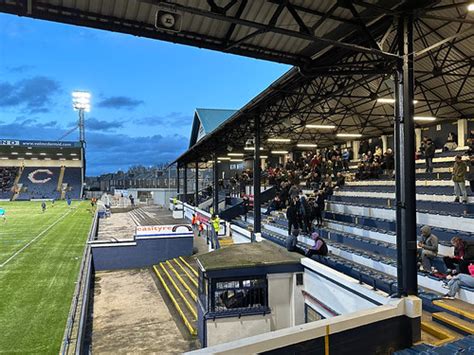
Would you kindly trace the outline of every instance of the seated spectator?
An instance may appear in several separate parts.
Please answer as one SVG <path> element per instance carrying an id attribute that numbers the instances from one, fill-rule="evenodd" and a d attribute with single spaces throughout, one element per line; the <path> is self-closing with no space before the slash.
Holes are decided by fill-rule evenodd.
<path id="1" fill-rule="evenodd" d="M 340 188 L 345 185 L 345 176 L 338 172 L 336 178 L 336 185 L 335 183 L 336 188 Z"/>
<path id="2" fill-rule="evenodd" d="M 312 238 L 314 242 L 314 244 L 312 247 L 308 249 L 305 256 L 309 258 L 310 258 L 314 255 L 318 255 L 325 256 L 328 254 L 328 248 L 326 244 L 322 238 L 321 238 L 317 232 L 313 232 L 311 236 L 311 240 Z"/>
<path id="3" fill-rule="evenodd" d="M 421 240 L 418 244 L 418 258 L 421 259 L 421 266 L 420 271 L 431 272 L 436 271 L 432 267 L 432 260 L 437 257 L 438 251 L 438 239 L 435 235 L 431 233 L 431 228 L 426 225 L 421 228 Z"/>
<path id="4" fill-rule="evenodd" d="M 443 298 L 448 299 L 455 299 L 456 294 L 462 286 L 466 286 L 469 287 L 474 288 L 474 267 L 473 269 L 473 273 L 471 274 L 460 274 L 454 277 L 450 280 L 446 286 L 449 290 L 447 294 L 443 296 Z"/>
<path id="5" fill-rule="evenodd" d="M 286 249 L 291 252 L 292 252 L 296 251 L 297 239 L 298 235 L 299 237 L 299 232 L 300 232 L 298 228 L 295 228 L 289 236 L 287 236 L 286 241 Z"/>
<path id="6" fill-rule="evenodd" d="M 462 202 L 467 204 L 467 193 L 465 185 L 467 167 L 466 163 L 462 161 L 461 155 L 457 155 L 455 158 L 455 162 L 453 167 L 452 178 L 454 184 L 455 202 L 459 202 L 461 194 L 462 196 Z"/>
<path id="7" fill-rule="evenodd" d="M 468 138 L 466 142 L 466 147 L 467 145 L 468 149 L 466 152 L 466 155 L 471 156 L 473 156 L 474 154 L 474 139 L 472 138 Z"/>
<path id="8" fill-rule="evenodd" d="M 458 237 L 451 238 L 451 243 L 454 247 L 454 256 L 445 256 L 443 259 L 446 266 L 448 270 L 448 274 L 457 274 L 456 264 L 459 268 L 459 272 L 466 274 L 468 273 L 468 267 L 470 263 L 474 263 L 474 242 L 465 241 Z"/>
<path id="9" fill-rule="evenodd" d="M 274 198 L 267 209 L 267 211 L 263 214 L 268 215 L 273 211 L 276 211 L 281 209 L 282 208 L 281 203 L 280 194 L 278 193 L 277 192 Z"/>
<path id="10" fill-rule="evenodd" d="M 443 148 L 444 151 L 452 151 L 456 149 L 457 147 L 457 135 L 451 132 L 451 133 L 448 134 L 448 138 Z"/>
<path id="11" fill-rule="evenodd" d="M 383 152 L 382 154 L 382 149 L 381 147 L 377 145 L 375 148 L 375 151 L 374 156 L 379 156 L 377 157 L 382 158 Z"/>

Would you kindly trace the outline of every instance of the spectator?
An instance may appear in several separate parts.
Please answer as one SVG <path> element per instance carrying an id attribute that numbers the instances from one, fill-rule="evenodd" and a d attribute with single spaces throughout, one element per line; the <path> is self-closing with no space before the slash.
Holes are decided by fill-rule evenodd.
<path id="1" fill-rule="evenodd" d="M 461 273 L 467 274 L 469 264 L 474 262 L 474 242 L 465 241 L 458 237 L 454 237 L 451 239 L 451 243 L 454 247 L 454 256 L 444 256 L 443 260 L 445 264 L 448 269 L 448 274 L 454 274 L 457 272 L 456 265 L 458 265 L 460 274 Z"/>
<path id="2" fill-rule="evenodd" d="M 343 151 L 342 155 L 342 159 L 343 167 L 345 171 L 349 171 L 349 168 L 350 154 L 349 150 L 347 148 Z"/>
<path id="3" fill-rule="evenodd" d="M 340 188 L 345 185 L 345 176 L 338 172 L 336 178 L 336 182 L 335 186 L 338 188 Z"/>
<path id="4" fill-rule="evenodd" d="M 422 269 L 426 272 L 430 272 L 434 271 L 432 268 L 432 260 L 437 256 L 438 252 L 438 239 L 435 235 L 431 233 L 431 228 L 426 225 L 421 228 L 421 240 L 418 244 L 419 249 L 418 250 L 418 256 L 421 261 Z"/>
<path id="5" fill-rule="evenodd" d="M 468 162 L 469 168 L 469 170 L 467 174 L 466 175 L 466 180 L 468 180 L 470 185 L 471 193 L 473 193 L 474 195 L 474 152 L 473 155 L 471 155 Z"/>
<path id="6" fill-rule="evenodd" d="M 461 155 L 457 155 L 455 158 L 455 162 L 453 167 L 452 178 L 454 185 L 454 191 L 456 197 L 454 201 L 458 203 L 462 194 L 462 202 L 467 204 L 467 193 L 465 185 L 465 181 L 466 177 L 467 167 L 466 163 L 462 161 Z"/>
<path id="7" fill-rule="evenodd" d="M 383 152 L 382 153 L 382 149 L 381 147 L 377 145 L 375 148 L 375 152 L 374 155 L 380 157 L 378 158 L 382 158 Z"/>
<path id="8" fill-rule="evenodd" d="M 424 154 L 426 165 L 426 172 L 428 173 L 432 173 L 433 171 L 433 159 L 435 155 L 435 146 L 430 138 L 428 138 L 424 149 Z"/>
<path id="9" fill-rule="evenodd" d="M 451 279 L 445 287 L 450 289 L 449 290 L 447 294 L 443 296 L 443 298 L 448 299 L 455 299 L 455 295 L 459 290 L 461 286 L 466 286 L 472 288 L 474 287 L 474 278 L 473 274 L 459 274 Z"/>
<path id="10" fill-rule="evenodd" d="M 278 193 L 277 192 L 274 198 L 267 209 L 267 211 L 263 214 L 268 215 L 273 211 L 276 211 L 281 209 L 281 205 L 280 194 Z"/>
<path id="11" fill-rule="evenodd" d="M 288 221 L 288 234 L 291 235 L 292 228 L 298 229 L 297 207 L 295 199 L 292 199 L 288 207 L 286 212 L 286 216 Z"/>
<path id="12" fill-rule="evenodd" d="M 388 148 L 384 155 L 382 162 L 382 167 L 385 171 L 385 174 L 391 177 L 393 177 L 394 173 L 394 166 L 395 164 L 394 157 L 392 149 Z"/>
<path id="13" fill-rule="evenodd" d="M 298 228 L 294 228 L 292 232 L 286 239 L 286 247 L 288 251 L 292 252 L 296 251 L 297 239 L 297 238 L 299 234 L 299 230 Z"/>
<path id="14" fill-rule="evenodd" d="M 468 149 L 466 152 L 466 155 L 471 156 L 473 156 L 474 154 L 474 139 L 472 138 L 468 138 L 466 142 L 466 147 L 467 145 Z"/>
<path id="15" fill-rule="evenodd" d="M 318 227 L 322 226 L 323 221 L 322 216 L 322 214 L 325 208 L 325 196 L 323 192 L 324 191 L 318 191 L 315 201 L 314 205 L 315 209 L 315 216 L 317 224 Z"/>
<path id="16" fill-rule="evenodd" d="M 247 221 L 247 215 L 249 208 L 249 199 L 248 195 L 245 194 L 243 197 L 242 207 L 243 207 L 244 220 Z"/>
<path id="17" fill-rule="evenodd" d="M 301 217 L 301 221 L 300 226 L 301 225 L 305 234 L 308 234 L 312 232 L 312 231 L 311 209 L 305 195 L 301 194 L 299 201 L 299 212 Z"/>
<path id="18" fill-rule="evenodd" d="M 308 250 L 306 254 L 306 257 L 310 258 L 314 255 L 318 255 L 325 256 L 328 254 L 328 248 L 326 244 L 322 238 L 321 238 L 317 232 L 313 232 L 311 236 L 314 242 L 314 245 L 309 249 Z"/>
<path id="19" fill-rule="evenodd" d="M 457 147 L 457 135 L 451 132 L 448 134 L 448 138 L 447 141 L 444 146 L 443 150 L 446 151 L 452 151 L 456 149 Z"/>

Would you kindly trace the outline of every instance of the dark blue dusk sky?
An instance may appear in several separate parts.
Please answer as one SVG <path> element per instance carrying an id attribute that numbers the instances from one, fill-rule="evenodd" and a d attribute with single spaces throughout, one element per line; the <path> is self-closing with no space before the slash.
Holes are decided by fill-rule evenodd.
<path id="1" fill-rule="evenodd" d="M 86 90 L 92 93 L 92 110 L 86 117 L 86 139 L 88 143 L 88 175 L 95 175 L 122 169 L 138 164 L 150 165 L 173 160 L 187 148 L 194 109 L 198 107 L 239 109 L 290 68 L 288 66 L 190 47 L 114 33 L 0 14 L 0 138 L 56 140 L 71 128 L 77 119 L 77 113 L 71 109 L 71 91 Z M 65 140 L 77 140 L 78 133 L 74 132 Z"/>

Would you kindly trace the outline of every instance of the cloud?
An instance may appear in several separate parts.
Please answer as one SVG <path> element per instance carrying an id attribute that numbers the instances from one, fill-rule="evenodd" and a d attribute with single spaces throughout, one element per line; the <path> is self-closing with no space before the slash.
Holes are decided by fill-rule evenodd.
<path id="1" fill-rule="evenodd" d="M 169 127 L 184 126 L 190 126 L 192 122 L 192 116 L 182 113 L 176 112 L 172 112 L 166 115 L 161 115 L 149 116 L 137 119 L 136 118 L 133 122 L 140 125 L 155 126 L 165 126 Z"/>
<path id="2" fill-rule="evenodd" d="M 21 80 L 13 84 L 5 81 L 0 83 L 0 107 L 7 108 L 18 108 L 30 114 L 49 112 L 49 108 L 51 105 L 55 96 L 60 92 L 60 84 L 56 81 L 50 78 L 42 76 L 37 76 L 27 79 Z"/>
<path id="3" fill-rule="evenodd" d="M 144 103 L 142 100 L 132 99 L 134 98 L 123 96 L 113 96 L 104 99 L 97 104 L 98 106 L 103 108 L 120 109 L 124 109 L 131 110 L 135 108 Z"/>
<path id="4" fill-rule="evenodd" d="M 112 131 L 118 128 L 123 128 L 124 122 L 122 121 L 116 121 L 112 122 L 103 120 L 101 120 L 94 118 L 87 118 L 86 123 L 85 121 L 86 129 L 86 130 L 97 131 Z"/>
<path id="5" fill-rule="evenodd" d="M 34 66 L 30 65 L 21 65 L 17 66 L 12 66 L 7 68 L 8 71 L 12 73 L 24 73 L 29 71 L 35 68 Z"/>

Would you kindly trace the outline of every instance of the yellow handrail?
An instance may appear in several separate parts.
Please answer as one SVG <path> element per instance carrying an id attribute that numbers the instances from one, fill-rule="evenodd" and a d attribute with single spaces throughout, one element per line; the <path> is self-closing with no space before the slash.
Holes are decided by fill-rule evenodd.
<path id="1" fill-rule="evenodd" d="M 197 278 L 198 276 L 198 272 L 192 267 L 180 256 L 179 259 L 194 273 Z"/>
<path id="2" fill-rule="evenodd" d="M 197 313 L 195 307 L 194 307 L 190 304 L 188 300 L 183 293 L 179 288 L 166 269 L 163 263 L 160 263 L 160 267 L 161 267 L 164 273 L 165 273 L 177 292 L 178 292 L 181 298 L 182 298 L 190 312 L 193 314 L 195 320 L 196 318 L 197 320 Z"/>
<path id="3" fill-rule="evenodd" d="M 174 268 L 169 261 L 166 261 L 167 266 L 168 264 L 169 269 L 171 269 L 180 282 L 187 290 L 190 294 L 194 301 L 197 301 L 197 297 L 195 293 L 190 287 L 183 279 Z"/>
<path id="4" fill-rule="evenodd" d="M 198 283 L 195 278 L 193 278 L 183 266 L 179 263 L 178 259 L 173 259 L 175 262 L 187 276 L 193 284 L 197 287 L 198 287 Z"/>
<path id="5" fill-rule="evenodd" d="M 157 266 L 153 266 L 153 268 L 159 279 L 166 291 L 173 303 L 184 322 L 186 327 L 187 327 L 191 334 L 192 335 L 197 335 L 197 330 L 193 327 L 184 314 L 184 313 L 174 297 L 171 291 L 167 285 L 166 284 L 163 278 L 156 267 Z"/>

